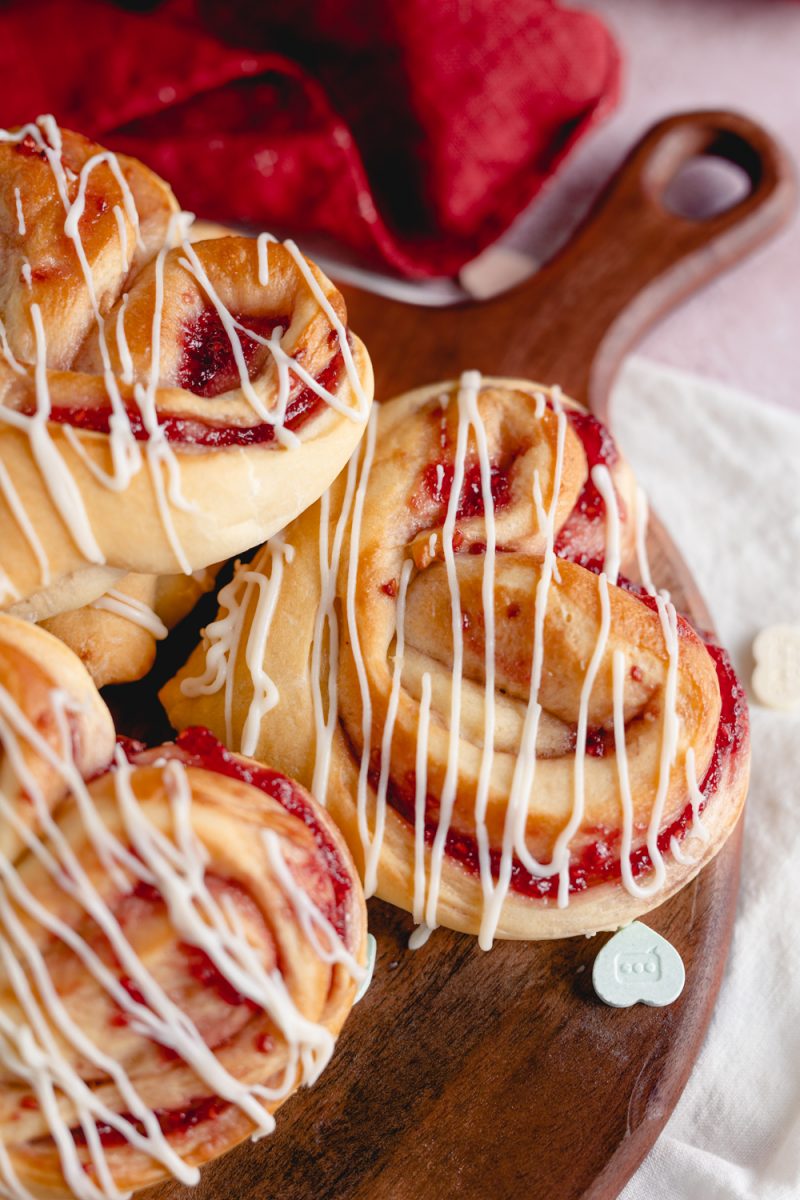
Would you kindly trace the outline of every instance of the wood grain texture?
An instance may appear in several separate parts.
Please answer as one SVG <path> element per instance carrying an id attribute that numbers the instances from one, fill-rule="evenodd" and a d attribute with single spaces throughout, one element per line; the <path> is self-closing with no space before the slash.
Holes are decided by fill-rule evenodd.
<path id="1" fill-rule="evenodd" d="M 741 826 L 720 856 L 686 889 L 646 919 L 679 949 L 687 966 L 684 995 L 670 1008 L 614 1010 L 595 1000 L 591 984 L 591 964 L 606 936 L 536 944 L 502 943 L 484 954 L 472 939 L 442 929 L 417 953 L 407 951 L 410 917 L 373 900 L 369 926 L 378 938 L 379 956 L 372 987 L 348 1020 L 331 1066 L 316 1088 L 294 1096 L 279 1113 L 277 1134 L 255 1146 L 247 1145 L 207 1168 L 195 1193 L 170 1183 L 148 1193 L 152 1200 L 262 1200 L 269 1195 L 288 1200 L 516 1200 L 529 1194 L 563 1200 L 613 1200 L 653 1143 L 683 1089 L 705 1033 L 722 975 L 735 912 L 741 840 Z M 350 321 L 368 345 L 375 365 L 378 398 L 475 367 L 492 374 L 520 374 L 561 387 L 608 419 L 608 391 L 623 353 L 669 308 L 780 229 L 794 210 L 793 176 L 783 154 L 763 131 L 742 117 L 723 112 L 678 116 L 658 125 L 635 148 L 567 249 L 525 284 L 489 302 L 433 311 L 346 289 Z M 751 193 L 731 210 L 701 223 L 672 215 L 661 203 L 667 185 L 684 163 L 701 152 L 722 155 L 743 166 L 751 182 Z M 654 576 L 699 625 L 710 629 L 709 613 L 674 548 L 655 521 L 649 537 Z M 123 728 L 141 721 L 154 693 L 146 687 L 115 697 Z"/>

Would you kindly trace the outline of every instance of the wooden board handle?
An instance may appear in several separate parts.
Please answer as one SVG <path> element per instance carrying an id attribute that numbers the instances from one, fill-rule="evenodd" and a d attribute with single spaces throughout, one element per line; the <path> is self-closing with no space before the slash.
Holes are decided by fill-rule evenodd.
<path id="1" fill-rule="evenodd" d="M 632 150 L 566 248 L 530 279 L 510 292 L 479 307 L 487 320 L 493 311 L 504 316 L 517 347 L 520 370 L 549 382 L 558 382 L 575 397 L 602 411 L 621 356 L 667 311 L 736 262 L 783 227 L 794 212 L 796 200 L 795 176 L 789 157 L 762 127 L 742 115 L 726 112 L 694 112 L 668 118 L 655 125 Z M 664 195 L 684 166 L 701 155 L 719 157 L 743 169 L 750 184 L 746 195 L 730 207 L 703 220 L 680 215 L 665 206 Z"/>

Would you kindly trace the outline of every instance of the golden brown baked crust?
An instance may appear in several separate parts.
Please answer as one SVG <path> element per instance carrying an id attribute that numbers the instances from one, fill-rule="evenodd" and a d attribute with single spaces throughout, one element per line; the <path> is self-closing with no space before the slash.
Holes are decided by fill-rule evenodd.
<path id="1" fill-rule="evenodd" d="M 119 1190 L 137 1190 L 174 1173 L 192 1183 L 191 1169 L 223 1153 L 257 1129 L 271 1131 L 271 1114 L 302 1081 L 311 1082 L 324 1066 L 354 999 L 360 967 L 366 957 L 366 914 L 362 890 L 347 848 L 333 823 L 304 790 L 283 775 L 230 755 L 205 732 L 147 751 L 116 752 L 110 716 L 80 661 L 47 631 L 0 613 L 0 782 L 4 812 L 2 839 L 4 890 L 0 936 L 15 952 L 0 959 L 0 1011 L 16 1047 L 0 1066 L 0 1122 L 4 1147 L 3 1178 L 14 1194 L 73 1195 L 70 1178 L 112 1178 Z"/>
<path id="2" fill-rule="evenodd" d="M 365 348 L 352 334 L 345 337 L 346 307 L 332 283 L 293 246 L 233 236 L 191 243 L 169 187 L 133 159 L 117 158 L 86 139 L 43 121 L 0 143 L 0 455 L 0 526 L 0 606 L 37 619 L 88 603 L 113 583 L 114 573 L 185 574 L 250 548 L 286 524 L 319 495 L 348 459 L 363 432 L 372 393 L 372 371 Z"/>
<path id="3" fill-rule="evenodd" d="M 360 466 L 339 478 L 326 497 L 265 548 L 223 598 L 221 620 L 161 696 L 176 728 L 200 722 L 317 788 L 327 780 L 326 804 L 343 830 L 371 891 L 428 919 L 484 937 L 556 937 L 614 927 L 654 906 L 686 882 L 723 843 L 739 815 L 747 780 L 746 718 L 740 698 L 697 634 L 662 601 L 608 583 L 597 562 L 609 534 L 605 511 L 585 502 L 589 466 L 579 420 L 558 417 L 559 399 L 518 381 L 485 380 L 475 398 L 486 445 L 484 465 L 495 508 L 487 522 L 477 434 L 463 415 L 471 401 L 451 384 L 415 392 L 382 405 Z M 615 492 L 620 559 L 635 541 L 633 483 L 627 467 L 609 451 L 607 469 Z M 279 559 L 281 577 L 271 623 L 266 631 L 253 576 L 275 579 Z M 739 740 L 736 754 L 718 754 L 723 704 L 738 708 L 728 731 Z M 459 429 L 463 435 L 460 494 L 446 529 Z M 626 816 L 617 739 L 624 739 L 629 802 Z M 263 704 L 263 677 L 277 689 L 277 704 Z M 619 715 L 614 718 L 614 670 L 621 673 Z M 483 602 L 487 585 L 493 596 L 493 632 Z M 505 869 L 507 890 L 486 898 Z M 458 738 L 450 736 L 453 702 L 458 704 Z M 560 543 L 578 562 L 551 556 Z M 339 553 L 329 579 L 319 565 Z M 443 827 L 448 833 L 436 862 L 436 838 Z M 226 651 L 231 685 L 221 682 Z M 620 871 L 625 840 L 630 871 Z M 535 728 L 535 756 L 524 753 Z M 538 653 L 539 686 L 530 687 Z M 325 733 L 331 695 L 336 710 Z M 494 681 L 487 693 L 488 659 Z"/>
<path id="4" fill-rule="evenodd" d="M 153 665 L 158 644 L 194 607 L 198 600 L 213 587 L 218 569 L 216 565 L 189 575 L 159 576 L 128 574 L 115 581 L 114 587 L 89 604 L 44 620 L 39 623 L 71 648 L 86 666 L 97 687 L 135 681 L 145 676 Z"/>
<path id="5" fill-rule="evenodd" d="M 68 648 L 35 626 L 0 613 L 0 690 L 4 699 L 0 720 L 4 729 L 14 729 L 21 720 L 32 733 L 20 747 L 21 760 L 41 790 L 46 805 L 51 809 L 63 794 L 63 781 L 48 757 L 57 751 L 66 728 L 69 733 L 75 766 L 86 778 L 107 766 L 113 755 L 115 736 L 110 714 L 81 664 Z M 10 757 L 3 738 L 0 747 L 0 794 L 11 801 L 20 797 L 19 763 Z M 12 860 L 22 845 L 19 833 L 7 818 L 0 823 L 0 851 Z M 19 804 L 17 811 L 28 828 L 38 832 L 39 824 L 33 804 Z M 42 741 L 34 745 L 33 737 Z"/>

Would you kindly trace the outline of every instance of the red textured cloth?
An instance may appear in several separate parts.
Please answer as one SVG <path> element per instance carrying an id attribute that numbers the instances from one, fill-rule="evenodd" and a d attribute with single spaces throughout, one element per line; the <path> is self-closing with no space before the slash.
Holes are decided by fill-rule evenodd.
<path id="1" fill-rule="evenodd" d="M 286 0 L 219 4 L 174 0 L 147 14 L 130 13 L 98 0 L 37 1 L 0 7 L 0 125 L 8 127 L 50 110 L 63 123 L 144 160 L 171 182 L 182 204 L 203 216 L 297 235 L 326 235 L 369 262 L 380 261 L 407 275 L 451 274 L 499 235 L 525 206 L 583 132 L 616 98 L 620 61 L 611 37 L 593 14 L 563 10 L 551 0 Z"/>

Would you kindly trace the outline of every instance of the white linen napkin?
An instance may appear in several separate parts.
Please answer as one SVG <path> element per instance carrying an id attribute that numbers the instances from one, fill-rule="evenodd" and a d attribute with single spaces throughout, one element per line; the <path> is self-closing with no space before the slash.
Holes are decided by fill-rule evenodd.
<path id="1" fill-rule="evenodd" d="M 657 1144 L 623 1192 L 620 1200 L 794 1200 L 800 1197 L 800 937 L 795 923 L 800 915 L 800 713 L 775 713 L 755 703 L 750 688 L 753 637 L 772 623 L 800 623 L 800 417 L 718 384 L 635 358 L 626 363 L 613 395 L 612 424 L 616 437 L 693 572 L 748 693 L 751 707 L 753 759 L 738 910 L 730 957 L 708 1035 L 684 1093 Z"/>

